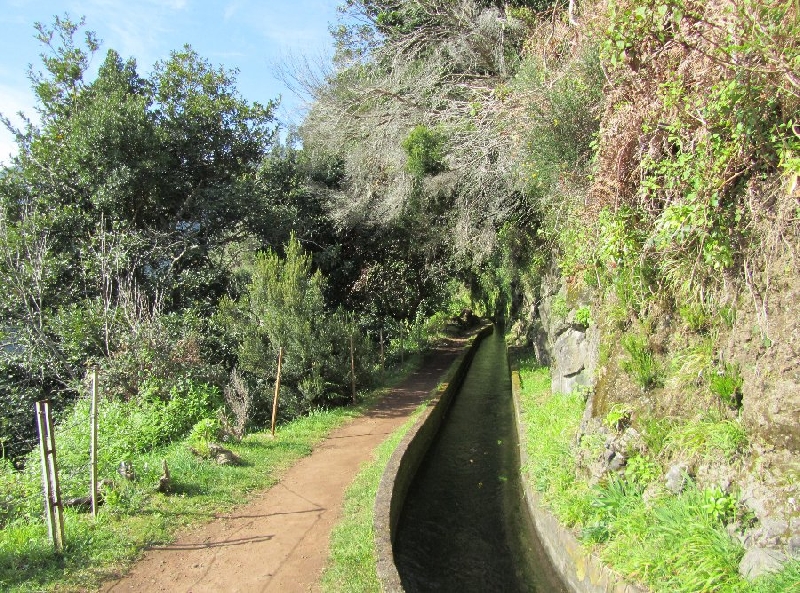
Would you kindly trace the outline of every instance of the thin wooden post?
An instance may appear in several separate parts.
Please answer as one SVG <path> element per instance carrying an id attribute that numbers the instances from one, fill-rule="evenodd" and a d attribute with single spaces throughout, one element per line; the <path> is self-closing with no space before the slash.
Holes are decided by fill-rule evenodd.
<path id="1" fill-rule="evenodd" d="M 380 351 L 381 373 L 383 375 L 385 371 L 385 360 L 384 343 L 383 330 L 384 329 L 380 328 L 379 333 Z"/>
<path id="2" fill-rule="evenodd" d="M 404 323 L 400 323 L 400 335 L 401 365 L 405 364 L 404 363 L 404 356 L 405 352 L 404 345 Z"/>
<path id="3" fill-rule="evenodd" d="M 350 347 L 351 369 L 351 381 L 352 401 L 355 405 L 356 401 L 356 379 L 355 372 L 354 349 L 354 337 L 351 331 L 350 338 Z"/>
<path id="4" fill-rule="evenodd" d="M 283 347 L 280 347 L 279 352 L 275 388 L 271 424 L 271 433 L 274 438 L 275 430 L 280 383 L 283 351 Z"/>
<path id="5" fill-rule="evenodd" d="M 40 454 L 42 465 L 42 472 L 45 512 L 47 519 L 49 537 L 57 553 L 62 553 L 64 549 L 64 520 L 57 465 L 55 441 L 52 422 L 50 415 L 50 405 L 48 400 L 36 402 L 36 415 L 40 441 Z"/>
<path id="6" fill-rule="evenodd" d="M 56 540 L 55 533 L 55 519 L 52 504 L 52 481 L 50 476 L 49 453 L 48 449 L 47 424 L 44 410 L 47 402 L 36 402 L 35 407 L 37 424 L 39 436 L 39 445 L 42 475 L 42 481 L 44 500 L 44 508 L 47 521 L 49 538 L 54 545 Z"/>
<path id="7" fill-rule="evenodd" d="M 97 496 L 98 494 L 97 449 L 98 427 L 98 370 L 96 365 L 92 367 L 91 376 L 91 389 L 90 432 L 90 488 L 91 508 L 93 517 L 97 518 L 98 504 Z"/>

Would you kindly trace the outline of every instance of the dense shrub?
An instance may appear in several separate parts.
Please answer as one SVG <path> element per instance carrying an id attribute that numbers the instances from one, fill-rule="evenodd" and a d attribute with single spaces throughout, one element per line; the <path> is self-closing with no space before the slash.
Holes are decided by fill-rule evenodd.
<path id="1" fill-rule="evenodd" d="M 158 380 L 145 385 L 137 396 L 126 401 L 102 398 L 98 407 L 98 475 L 100 479 L 118 479 L 116 472 L 122 462 L 131 463 L 139 456 L 186 436 L 199 420 L 214 416 L 222 401 L 221 395 L 216 387 L 187 380 L 174 382 L 167 399 L 161 397 Z M 89 486 L 90 400 L 84 397 L 77 401 L 55 427 L 61 489 L 65 498 L 86 496 Z M 17 471 L 5 460 L 0 460 L 0 483 L 5 497 L 0 499 L 0 525 L 4 518 L 18 520 L 38 517 L 41 512 L 41 482 L 39 452 L 37 448 L 25 456 L 23 472 Z M 134 472 L 143 471 L 143 467 L 133 467 Z"/>
<path id="2" fill-rule="evenodd" d="M 369 341 L 343 312 L 327 310 L 323 297 L 324 279 L 320 271 L 312 272 L 311 256 L 304 251 L 296 239 L 292 238 L 286 247 L 284 258 L 272 251 L 258 254 L 250 270 L 250 280 L 239 300 L 223 299 L 214 322 L 223 331 L 223 340 L 235 354 L 238 368 L 249 381 L 253 396 L 253 423 L 263 426 L 271 416 L 273 388 L 277 373 L 278 350 L 284 348 L 279 409 L 280 418 L 290 418 L 307 412 L 313 407 L 344 400 L 350 392 L 350 341 L 352 337 L 356 355 L 356 380 L 362 385 L 368 380 L 373 364 L 374 350 Z"/>
<path id="3" fill-rule="evenodd" d="M 442 134 L 423 125 L 419 125 L 412 129 L 407 138 L 403 141 L 402 146 L 407 156 L 407 168 L 409 172 L 419 177 L 436 174 L 444 170 L 443 153 L 444 138 Z"/>
<path id="4" fill-rule="evenodd" d="M 764 268 L 763 258 L 776 250 L 781 237 L 796 223 L 790 214 L 796 206 L 783 182 L 796 178 L 799 168 L 800 138 L 793 132 L 799 101 L 794 63 L 798 50 L 797 5 L 790 2 L 721 2 L 703 3 L 666 0 L 639 2 L 617 0 L 609 3 L 608 22 L 604 30 L 601 55 L 611 83 L 610 98 L 598 144 L 597 169 L 589 207 L 610 204 L 633 209 L 646 238 L 641 249 L 631 254 L 629 261 L 644 260 L 658 272 L 661 292 L 672 292 L 680 301 L 709 300 L 715 291 L 722 292 L 723 279 L 745 279 L 744 267 Z"/>
<path id="5" fill-rule="evenodd" d="M 142 391 L 129 401 L 109 400 L 101 401 L 98 408 L 98 472 L 101 477 L 111 477 L 121 462 L 130 462 L 136 455 L 150 451 L 186 435 L 196 423 L 205 418 L 213 417 L 217 408 L 223 403 L 220 393 L 216 387 L 188 380 L 176 382 L 172 387 L 166 400 L 161 397 L 159 381 L 155 380 L 144 385 Z M 85 495 L 87 474 L 81 475 L 79 469 L 87 465 L 90 434 L 89 425 L 90 402 L 85 398 L 77 402 L 71 413 L 60 424 L 55 431 L 59 452 L 59 462 L 62 469 L 62 489 L 75 496 Z"/>

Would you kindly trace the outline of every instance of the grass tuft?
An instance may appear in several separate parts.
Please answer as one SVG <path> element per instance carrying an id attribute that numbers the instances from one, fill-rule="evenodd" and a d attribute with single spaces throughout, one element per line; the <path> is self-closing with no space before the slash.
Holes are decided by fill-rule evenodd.
<path id="1" fill-rule="evenodd" d="M 376 572 L 377 556 L 374 543 L 374 506 L 379 484 L 387 464 L 393 452 L 419 415 L 425 408 L 427 404 L 421 404 L 407 421 L 379 446 L 375 449 L 372 461 L 365 463 L 346 493 L 343 507 L 342 518 L 332 531 L 328 563 L 322 577 L 321 584 L 323 592 L 350 593 L 380 591 L 381 587 Z"/>
<path id="2" fill-rule="evenodd" d="M 703 494 L 692 487 L 679 496 L 665 496 L 648 508 L 639 497 L 639 503 L 615 517 L 615 533 L 601 552 L 601 557 L 623 573 L 645 583 L 656 592 L 738 591 L 743 584 L 738 574 L 738 565 L 743 553 L 742 547 L 727 534 L 721 522 L 705 511 Z"/>
<path id="3" fill-rule="evenodd" d="M 698 491 L 692 484 L 677 497 L 662 489 L 646 502 L 643 497 L 646 486 L 656 480 L 661 468 L 652 456 L 629 459 L 630 466 L 624 476 L 607 480 L 591 488 L 576 472 L 579 447 L 574 445 L 583 410 L 583 398 L 577 395 L 550 394 L 550 371 L 523 359 L 520 369 L 525 446 L 529 456 L 529 465 L 525 469 L 527 478 L 541 494 L 542 500 L 565 525 L 581 529 L 583 542 L 597 552 L 603 560 L 630 580 L 642 583 L 655 592 L 677 592 L 776 593 L 798 589 L 800 582 L 800 561 L 790 561 L 781 572 L 749 583 L 738 575 L 738 566 L 744 552 L 743 547 L 726 532 L 725 523 L 730 517 L 731 503 L 717 491 Z M 644 436 L 652 455 L 686 455 L 710 458 L 733 456 L 748 447 L 747 436 L 739 423 L 722 418 L 719 414 L 707 414 L 699 419 L 685 423 L 667 419 L 649 419 L 643 424 Z"/>
<path id="4" fill-rule="evenodd" d="M 752 586 L 752 593 L 778 593 L 796 591 L 800 590 L 800 559 L 794 559 L 787 563 L 782 571 L 776 574 L 765 575 L 755 580 Z"/>
<path id="5" fill-rule="evenodd" d="M 629 374 L 639 387 L 644 391 L 663 386 L 664 380 L 664 371 L 648 345 L 646 338 L 633 334 L 629 334 L 622 337 L 621 343 L 628 356 L 621 364 L 622 369 Z"/>
<path id="6" fill-rule="evenodd" d="M 720 456 L 728 459 L 741 452 L 748 446 L 749 441 L 746 433 L 739 421 L 723 419 L 717 414 L 709 413 L 698 419 L 674 426 L 670 432 L 665 438 L 665 450 L 673 456 L 711 458 Z"/>

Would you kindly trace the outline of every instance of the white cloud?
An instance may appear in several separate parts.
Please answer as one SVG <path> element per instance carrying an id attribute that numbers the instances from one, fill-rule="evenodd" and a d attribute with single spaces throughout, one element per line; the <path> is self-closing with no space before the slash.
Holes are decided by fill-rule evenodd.
<path id="1" fill-rule="evenodd" d="M 28 118 L 35 119 L 36 114 L 33 108 L 35 102 L 32 94 L 29 90 L 0 84 L 0 113 L 7 117 L 17 126 L 22 126 L 23 122 L 16 114 L 22 110 Z M 7 164 L 10 160 L 9 156 L 16 155 L 17 149 L 14 137 L 4 126 L 0 125 L 0 163 Z"/>
<path id="2" fill-rule="evenodd" d="M 252 14 L 252 25 L 261 36 L 277 46 L 284 48 L 295 48 L 305 50 L 326 45 L 328 38 L 327 27 L 330 13 L 320 8 L 317 2 L 306 0 L 298 0 L 292 8 L 286 7 L 279 9 L 261 10 L 256 14 Z"/>
<path id="3" fill-rule="evenodd" d="M 123 58 L 135 57 L 140 68 L 148 69 L 158 60 L 164 58 L 173 45 L 182 45 L 182 40 L 177 44 L 173 38 L 177 19 L 183 18 L 183 14 L 189 6 L 188 0 L 149 0 L 145 2 L 133 2 L 126 0 L 91 0 L 77 3 L 75 5 L 86 18 L 88 28 L 97 30 L 104 43 L 104 49 L 112 48 L 118 51 Z"/>

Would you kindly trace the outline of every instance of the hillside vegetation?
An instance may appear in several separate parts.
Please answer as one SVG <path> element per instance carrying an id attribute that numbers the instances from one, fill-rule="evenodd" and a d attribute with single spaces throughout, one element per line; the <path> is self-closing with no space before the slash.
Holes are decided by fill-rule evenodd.
<path id="1" fill-rule="evenodd" d="M 602 0 L 344 0 L 342 21 L 331 28 L 337 49 L 331 65 L 287 65 L 284 77 L 313 100 L 305 121 L 283 144 L 274 132 L 273 104 L 250 103 L 235 91 L 235 73 L 211 65 L 187 46 L 143 75 L 111 49 L 94 80 L 87 80 L 87 65 L 100 43 L 67 18 L 37 28 L 44 47 L 42 70 L 30 72 L 42 123 L 17 130 L 20 156 L 0 173 L 1 412 L 3 455 L 21 464 L 32 445 L 31 402 L 48 396 L 64 410 L 83 397 L 85 364 L 99 364 L 106 398 L 121 405 L 188 410 L 202 393 L 200 408 L 158 437 L 159 445 L 188 433 L 197 420 L 218 416 L 241 433 L 267 424 L 278 348 L 286 348 L 284 420 L 350 401 L 350 337 L 354 337 L 357 385 L 368 385 L 377 370 L 380 335 L 388 340 L 389 355 L 398 358 L 463 308 L 508 319 L 512 342 L 533 349 L 537 365 L 552 365 L 552 406 L 565 430 L 564 455 L 537 484 L 561 519 L 630 579 L 659 590 L 788 590 L 798 583 L 800 540 L 800 352 L 798 342 L 800 211 L 800 8 L 795 0 Z M 698 519 L 684 510 L 703 507 L 704 534 L 682 528 Z M 665 534 L 674 557 L 641 545 Z M 783 571 L 771 581 L 751 581 L 758 573 Z M 703 579 L 686 568 L 711 567 Z M 635 559 L 624 555 L 626 547 L 645 551 Z"/>
<path id="2" fill-rule="evenodd" d="M 630 578 L 660 590 L 740 590 L 756 575 L 774 570 L 798 551 L 798 385 L 797 261 L 800 163 L 798 9 L 794 2 L 689 2 L 678 0 L 587 2 L 350 1 L 337 35 L 336 67 L 325 72 L 300 71 L 296 79 L 316 100 L 300 132 L 309 158 L 340 158 L 344 183 L 332 196 L 331 213 L 340 225 L 405 225 L 434 262 L 443 257 L 485 310 L 513 318 L 512 340 L 535 349 L 539 363 L 554 364 L 553 387 L 578 390 L 578 415 L 570 421 L 567 472 L 552 501 L 563 520 Z M 673 529 L 680 530 L 632 560 L 622 553 Z M 785 580 L 762 586 L 780 591 L 797 583 L 797 563 L 788 562 Z M 683 507 L 700 509 L 710 531 L 701 536 L 680 527 L 701 520 Z M 629 505 L 630 515 L 613 505 Z"/>

